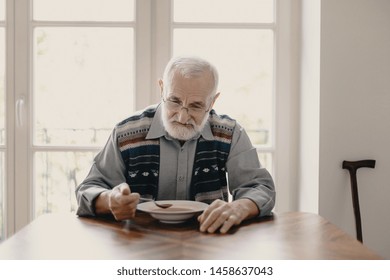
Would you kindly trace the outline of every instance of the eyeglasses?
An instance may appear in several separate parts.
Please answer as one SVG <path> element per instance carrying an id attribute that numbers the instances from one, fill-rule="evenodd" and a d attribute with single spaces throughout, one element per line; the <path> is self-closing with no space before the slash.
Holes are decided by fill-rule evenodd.
<path id="1" fill-rule="evenodd" d="M 189 115 L 196 116 L 209 112 L 210 108 L 206 109 L 206 107 L 198 104 L 191 104 L 187 107 L 185 107 L 183 106 L 181 101 L 172 100 L 166 99 L 163 97 L 162 98 L 163 101 L 167 107 L 167 109 L 173 111 L 178 112 L 182 110 L 183 109 L 185 109 Z"/>

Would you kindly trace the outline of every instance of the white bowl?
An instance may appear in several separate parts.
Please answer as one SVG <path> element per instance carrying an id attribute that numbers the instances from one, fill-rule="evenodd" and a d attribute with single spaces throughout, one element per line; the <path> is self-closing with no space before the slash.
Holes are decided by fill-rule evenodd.
<path id="1" fill-rule="evenodd" d="M 158 202 L 163 204 L 168 203 L 173 205 L 168 208 L 160 208 L 153 203 L 155 202 L 147 202 L 138 204 L 137 209 L 144 212 L 148 213 L 154 218 L 158 220 L 163 223 L 175 224 L 184 222 L 197 214 L 202 213 L 208 206 L 208 204 L 200 202 L 183 200 L 163 200 Z"/>

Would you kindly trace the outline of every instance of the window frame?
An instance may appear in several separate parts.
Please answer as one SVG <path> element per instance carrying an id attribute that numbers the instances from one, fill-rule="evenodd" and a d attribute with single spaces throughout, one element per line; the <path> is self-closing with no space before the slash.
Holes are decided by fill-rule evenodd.
<path id="1" fill-rule="evenodd" d="M 155 19 L 154 26 L 155 30 L 152 48 L 153 53 L 156 53 L 154 66 L 157 71 L 154 72 L 154 81 L 159 78 L 155 73 L 162 73 L 166 64 L 171 56 L 171 47 L 173 44 L 173 26 L 186 27 L 200 26 L 204 28 L 213 26 L 243 28 L 271 28 L 274 32 L 274 79 L 273 123 L 274 135 L 270 146 L 256 146 L 258 153 L 271 153 L 273 158 L 273 178 L 276 184 L 277 198 L 275 207 L 275 211 L 289 211 L 295 208 L 296 204 L 296 194 L 292 191 L 297 188 L 297 179 L 295 175 L 297 171 L 297 165 L 292 163 L 296 161 L 298 156 L 296 153 L 298 131 L 292 129 L 298 126 L 297 112 L 298 105 L 293 100 L 298 100 L 297 91 L 297 85 L 293 82 L 298 80 L 297 74 L 291 69 L 296 69 L 298 62 L 293 60 L 294 55 L 297 50 L 297 39 L 294 40 L 292 32 L 297 32 L 295 24 L 298 15 L 297 6 L 290 1 L 274 0 L 274 23 L 245 24 L 203 23 L 173 23 L 171 0 L 160 0 L 153 3 L 155 6 L 152 15 Z M 158 103 L 158 99 L 151 98 Z M 166 43 L 167 39 L 169 37 L 169 44 Z M 158 45 L 159 52 L 155 51 Z"/>
<path id="2" fill-rule="evenodd" d="M 0 200 L 1 198 L 0 207 L 1 207 L 0 212 L 1 217 L 2 225 L 0 225 L 0 240 L 6 236 L 7 228 L 6 223 L 7 225 L 7 218 L 6 213 L 7 213 L 6 209 L 8 204 L 6 199 L 7 195 L 7 182 L 8 178 L 7 173 L 8 168 L 7 167 L 7 160 L 9 157 L 7 156 L 9 143 L 8 135 L 8 131 L 7 126 L 8 128 L 7 119 L 5 115 L 5 120 L 4 126 L 5 134 L 4 144 L 0 144 L 0 151 L 3 155 L 4 161 L 4 166 L 1 166 L 3 170 L 0 169 L 0 172 L 5 172 L 1 175 L 3 176 L 3 180 L 0 184 Z M 7 104 L 8 99 L 6 95 L 7 95 L 7 80 L 8 76 L 7 69 L 7 64 L 9 63 L 7 54 L 8 48 L 7 43 L 9 39 L 7 31 L 7 25 L 9 21 L 6 16 L 8 11 L 4 11 L 4 19 L 0 20 L 0 27 L 4 32 L 4 41 L 5 45 L 4 54 L 5 62 L 5 67 L 4 72 L 5 70 L 4 85 L 4 100 Z M 5 114 L 6 116 L 8 106 L 5 104 Z M 6 1 L 4 3 L 6 9 L 8 7 Z M 4 8 L 3 6 L 0 8 Z"/>
<path id="3" fill-rule="evenodd" d="M 100 147 L 73 146 L 43 147 L 33 146 L 32 99 L 32 34 L 34 27 L 41 26 L 108 26 L 124 25 L 128 23 L 98 22 L 46 22 L 32 21 L 32 0 L 26 0 L 18 1 L 6 0 L 6 21 L 0 24 L 5 26 L 6 30 L 6 127 L 7 137 L 5 149 L 6 164 L 5 215 L 5 235 L 11 235 L 33 219 L 33 154 L 43 149 L 49 151 L 98 151 Z M 289 29 L 292 18 L 291 11 L 294 5 L 287 1 L 275 0 L 275 23 L 255 24 L 240 24 L 244 27 L 257 27 L 261 25 L 265 28 L 272 28 L 274 32 L 275 47 L 274 54 L 274 136 L 270 147 L 256 147 L 259 152 L 270 152 L 273 156 L 273 176 L 276 183 L 278 196 L 276 211 L 285 211 L 291 209 L 294 203 L 291 191 L 294 184 L 294 171 L 290 165 L 296 157 L 293 151 L 295 146 L 293 141 L 286 141 L 286 139 L 296 139 L 296 133 L 293 129 L 296 120 L 291 118 L 297 107 L 293 100 L 290 88 L 293 84 L 294 77 L 291 73 L 291 69 L 294 64 L 291 59 L 292 55 L 290 48 L 293 40 Z M 172 10 L 171 0 L 135 0 L 135 22 L 133 23 L 135 39 L 135 111 L 160 101 L 158 82 L 168 61 L 171 57 L 172 35 L 174 26 L 193 26 L 198 24 L 176 23 L 172 24 Z M 237 24 L 224 24 L 219 23 L 212 26 L 238 27 Z"/>

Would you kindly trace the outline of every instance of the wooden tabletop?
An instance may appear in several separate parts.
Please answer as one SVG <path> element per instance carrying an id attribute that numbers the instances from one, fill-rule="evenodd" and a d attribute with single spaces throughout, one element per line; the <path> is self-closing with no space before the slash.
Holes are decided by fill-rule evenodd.
<path id="1" fill-rule="evenodd" d="M 194 219 L 182 224 L 176 225 L 163 224 L 144 213 L 137 213 L 135 220 L 119 222 L 110 219 L 94 218 L 80 218 L 71 214 L 49 214 L 41 216 L 10 238 L 0 244 L 0 259 L 137 259 L 141 260 L 158 259 L 296 259 L 381 259 L 381 257 L 322 217 L 311 213 L 292 212 L 288 213 L 275 214 L 269 218 L 246 221 L 241 225 L 232 229 L 228 234 L 213 234 L 201 233 L 198 229 L 198 222 Z"/>

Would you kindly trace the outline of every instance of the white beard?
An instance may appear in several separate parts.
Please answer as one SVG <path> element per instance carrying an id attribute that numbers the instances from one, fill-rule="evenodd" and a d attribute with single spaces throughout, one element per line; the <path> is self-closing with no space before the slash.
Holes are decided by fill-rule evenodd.
<path id="1" fill-rule="evenodd" d="M 196 136 L 201 132 L 205 125 L 208 119 L 209 115 L 210 114 L 206 113 L 200 125 L 196 125 L 195 121 L 191 118 L 187 124 L 188 125 L 183 125 L 178 122 L 178 114 L 174 115 L 172 118 L 168 119 L 168 113 L 163 103 L 162 105 L 162 119 L 164 127 L 168 134 L 173 138 L 184 141 L 190 140 Z"/>

